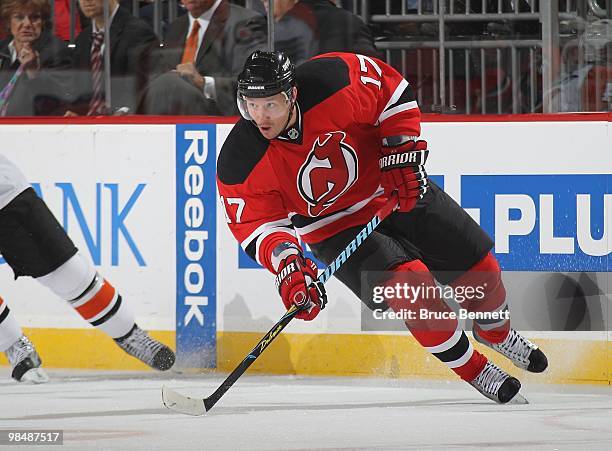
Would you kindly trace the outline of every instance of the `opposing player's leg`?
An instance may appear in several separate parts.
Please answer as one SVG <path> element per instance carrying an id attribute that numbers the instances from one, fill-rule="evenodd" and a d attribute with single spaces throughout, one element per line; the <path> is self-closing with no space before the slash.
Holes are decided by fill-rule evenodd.
<path id="1" fill-rule="evenodd" d="M 49 380 L 47 375 L 41 366 L 42 362 L 31 341 L 23 333 L 5 301 L 0 297 L 0 351 L 5 353 L 12 368 L 11 376 L 17 381 L 22 382 L 43 383 Z"/>
<path id="2" fill-rule="evenodd" d="M 374 304 L 369 293 L 362 293 L 362 273 L 364 276 L 364 287 L 385 286 L 393 287 L 397 284 L 410 283 L 424 288 L 436 286 L 433 276 L 419 258 L 419 252 L 408 243 L 401 244 L 387 235 L 384 222 L 380 227 L 381 232 L 375 231 L 335 275 L 365 303 L 370 309 L 381 308 L 381 304 Z M 475 387 L 486 396 L 500 403 L 508 402 L 519 392 L 520 384 L 516 379 L 502 372 L 495 378 L 483 377 L 483 373 L 490 373 L 489 365 L 486 358 L 472 347 L 464 331 L 460 329 L 457 320 L 450 317 L 444 320 L 440 320 L 433 316 L 429 319 L 421 319 L 418 313 L 411 319 L 407 319 L 405 323 L 417 341 L 434 356 L 467 382 L 481 380 Z M 310 246 L 317 258 L 328 264 L 343 247 L 347 244 L 360 228 L 346 230 L 329 239 Z M 405 298 L 386 298 L 386 305 L 395 311 L 408 310 L 418 311 L 422 309 L 439 313 L 449 311 L 448 306 L 442 301 L 431 296 L 423 297 L 407 303 Z"/>
<path id="3" fill-rule="evenodd" d="M 424 199 L 410 213 L 398 213 L 391 218 L 389 226 L 419 249 L 427 266 L 433 273 L 439 282 L 448 286 L 484 290 L 484 297 L 480 299 L 468 299 L 460 305 L 470 311 L 490 314 L 478 316 L 474 323 L 474 335 L 477 340 L 499 352 L 510 359 L 515 365 L 533 372 L 543 372 L 547 366 L 547 359 L 541 350 L 511 327 L 509 312 L 506 301 L 506 294 L 501 277 L 500 267 L 491 252 L 493 241 L 484 231 L 455 201 L 432 182 L 429 190 Z"/>
<path id="4" fill-rule="evenodd" d="M 90 324 L 109 335 L 123 350 L 157 370 L 167 370 L 174 364 L 175 356 L 171 349 L 165 345 L 151 338 L 135 324 L 134 317 L 123 298 L 109 282 L 98 274 L 89 259 L 79 253 L 71 240 L 43 201 L 36 194 L 33 189 L 29 188 L 18 195 L 0 211 L 0 251 L 17 276 L 31 276 L 70 304 Z"/>

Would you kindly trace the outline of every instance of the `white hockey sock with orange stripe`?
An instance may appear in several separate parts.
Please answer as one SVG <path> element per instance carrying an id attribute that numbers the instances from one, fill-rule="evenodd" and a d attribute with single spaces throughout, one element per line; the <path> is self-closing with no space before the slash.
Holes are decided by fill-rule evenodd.
<path id="1" fill-rule="evenodd" d="M 83 294 L 75 299 L 69 301 L 73 308 L 87 321 L 92 325 L 98 328 L 114 338 L 118 338 L 127 334 L 134 327 L 134 317 L 125 305 L 121 296 L 111 284 L 96 273 L 90 285 Z"/>
<path id="2" fill-rule="evenodd" d="M 2 298 L 0 298 L 0 352 L 4 352 L 23 335 L 22 331 L 14 316 L 10 312 L 9 308 Z"/>
<path id="3" fill-rule="evenodd" d="M 121 296 L 112 285 L 98 274 L 90 261 L 78 253 L 61 266 L 49 274 L 36 279 L 42 284 L 46 286 L 59 296 L 68 301 L 75 310 L 89 323 L 114 338 L 118 338 L 127 335 L 135 325 L 133 313 L 127 308 Z"/>

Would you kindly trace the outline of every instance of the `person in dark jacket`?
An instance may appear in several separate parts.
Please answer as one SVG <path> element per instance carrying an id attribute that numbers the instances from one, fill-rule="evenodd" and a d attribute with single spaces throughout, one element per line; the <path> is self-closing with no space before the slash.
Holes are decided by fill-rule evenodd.
<path id="1" fill-rule="evenodd" d="M 358 16 L 344 9 L 338 7 L 331 0 L 274 0 L 275 36 L 275 49 L 282 52 L 289 57 L 292 62 L 297 65 L 316 55 L 332 52 L 345 52 L 356 53 L 376 57 L 381 56 L 375 46 L 373 37 L 369 28 Z M 264 0 L 264 7 L 268 8 L 269 0 Z"/>
<path id="2" fill-rule="evenodd" d="M 78 0 L 84 15 L 91 20 L 91 24 L 85 28 L 76 39 L 73 59 L 75 96 L 68 115 L 78 114 L 83 115 L 115 114 L 119 111 L 133 112 L 137 101 L 146 82 L 150 61 L 151 52 L 160 45 L 151 27 L 143 21 L 132 16 L 130 12 L 120 7 L 117 0 L 109 0 L 110 26 L 110 53 L 111 99 L 110 111 L 104 103 L 105 96 L 104 69 L 104 15 L 103 8 L 104 0 Z"/>
<path id="3" fill-rule="evenodd" d="M 0 14 L 9 34 L 7 38 L 0 41 L 0 116 L 60 115 L 68 97 L 68 84 L 67 73 L 71 64 L 69 51 L 64 43 L 53 35 L 48 27 L 50 8 L 48 0 L 7 0 L 2 3 Z"/>
<path id="4" fill-rule="evenodd" d="M 249 54 L 256 50 L 265 48 L 267 43 L 266 20 L 262 15 L 224 0 L 181 0 L 188 13 L 178 18 L 169 25 L 163 44 L 155 59 L 155 68 L 151 76 L 151 82 L 137 112 L 145 114 L 156 114 L 189 115 L 208 114 L 237 115 L 235 79 Z"/>

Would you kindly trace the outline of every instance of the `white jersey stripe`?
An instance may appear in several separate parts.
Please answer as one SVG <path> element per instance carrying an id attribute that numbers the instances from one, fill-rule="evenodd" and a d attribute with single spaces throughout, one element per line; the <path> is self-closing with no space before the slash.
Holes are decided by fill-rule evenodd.
<path id="1" fill-rule="evenodd" d="M 320 220 L 303 227 L 295 227 L 297 233 L 301 236 L 305 235 L 321 228 L 344 217 L 352 214 L 362 209 L 374 199 L 384 194 L 384 190 L 379 187 L 375 193 L 369 197 L 346 209 L 326 217 Z M 291 213 L 291 217 L 297 213 Z"/>
<path id="2" fill-rule="evenodd" d="M 285 227 L 273 227 L 268 229 L 262 233 L 256 238 L 255 245 L 256 246 L 255 253 L 256 262 L 263 266 L 262 262 L 260 261 L 259 254 L 259 249 L 261 244 L 266 237 L 276 232 L 283 232 L 295 237 L 295 232 L 293 229 Z"/>
<path id="3" fill-rule="evenodd" d="M 246 239 L 241 242 L 241 246 L 245 251 L 253 240 L 257 239 L 259 235 L 272 228 L 281 227 L 291 227 L 292 224 L 289 218 L 284 218 L 279 220 L 265 223 L 260 226 L 251 233 Z M 295 233 L 292 234 L 295 235 Z"/>
<path id="4" fill-rule="evenodd" d="M 408 82 L 404 79 L 402 79 L 402 80 L 397 87 L 386 105 L 383 110 L 383 113 L 398 101 L 405 90 L 408 86 Z M 378 121 L 379 123 L 380 121 L 380 117 Z"/>
<path id="5" fill-rule="evenodd" d="M 378 120 L 378 123 L 382 123 L 385 120 L 395 115 L 408 110 L 418 108 L 418 104 L 417 101 L 413 101 L 404 103 L 394 107 L 388 110 L 383 111 Z"/>

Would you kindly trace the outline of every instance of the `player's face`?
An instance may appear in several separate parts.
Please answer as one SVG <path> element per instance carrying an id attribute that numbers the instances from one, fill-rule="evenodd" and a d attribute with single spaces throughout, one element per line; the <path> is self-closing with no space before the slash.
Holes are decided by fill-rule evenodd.
<path id="1" fill-rule="evenodd" d="M 267 139 L 272 139 L 279 135 L 287 124 L 287 120 L 289 115 L 290 103 L 286 96 L 282 93 L 273 96 L 264 98 L 245 98 L 246 106 L 249 114 L 259 129 L 262 135 Z"/>

